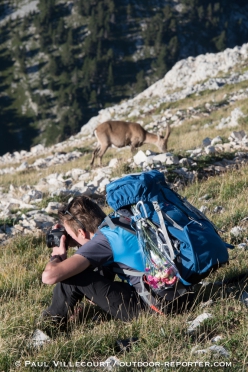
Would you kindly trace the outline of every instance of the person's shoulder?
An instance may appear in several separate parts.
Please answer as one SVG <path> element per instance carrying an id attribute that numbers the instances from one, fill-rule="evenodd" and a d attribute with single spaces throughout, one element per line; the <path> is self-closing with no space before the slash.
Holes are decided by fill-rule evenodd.
<path id="1" fill-rule="evenodd" d="M 100 230 L 97 230 L 92 239 L 80 247 L 76 253 L 83 254 L 81 253 L 86 252 L 94 250 L 95 252 L 104 248 L 106 249 L 110 249 L 110 246 L 107 238 L 102 234 Z"/>

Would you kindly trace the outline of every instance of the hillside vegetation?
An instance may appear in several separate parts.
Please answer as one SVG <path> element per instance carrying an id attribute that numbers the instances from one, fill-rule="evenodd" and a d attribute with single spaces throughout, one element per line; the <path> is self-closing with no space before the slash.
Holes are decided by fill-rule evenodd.
<path id="1" fill-rule="evenodd" d="M 165 370 L 165 365 L 157 367 L 149 363 L 182 363 L 176 367 L 171 365 L 170 370 L 184 371 L 186 361 L 191 371 L 228 370 L 247 371 L 247 279 L 248 239 L 248 210 L 247 205 L 248 185 L 248 74 L 247 45 L 215 55 L 181 61 L 168 72 L 171 76 L 180 76 L 180 83 L 165 94 L 161 89 L 165 83 L 165 77 L 152 87 L 153 95 L 146 90 L 138 97 L 104 109 L 79 132 L 66 140 L 46 148 L 39 144 L 29 152 L 22 150 L 0 156 L 0 371 L 83 371 L 87 367 L 76 366 L 76 362 L 89 362 L 88 370 L 95 372 L 108 369 L 98 366 L 111 356 L 115 356 L 122 365 L 112 371 L 134 371 L 151 372 Z M 41 283 L 41 274 L 51 254 L 45 243 L 45 233 L 57 220 L 57 209 L 76 194 L 89 194 L 108 214 L 110 210 L 105 201 L 105 186 L 112 180 L 129 173 L 144 171 L 157 169 L 164 174 L 170 186 L 203 211 L 215 224 L 224 240 L 235 245 L 235 250 L 230 250 L 229 263 L 195 287 L 196 295 L 194 306 L 186 314 L 161 316 L 144 313 L 139 319 L 125 323 L 108 318 L 98 307 L 84 300 L 84 319 L 82 323 L 70 325 L 66 332 L 50 331 L 50 340 L 41 347 L 35 346 L 32 340 L 40 313 L 50 304 L 53 287 Z M 145 127 L 156 134 L 170 123 L 171 133 L 168 144 L 168 153 L 159 155 L 163 160 L 155 160 L 157 148 L 146 144 L 140 148 L 141 161 L 137 155 L 131 156 L 129 148 L 115 149 L 110 147 L 103 158 L 103 167 L 90 167 L 90 161 L 96 142 L 92 132 L 97 122 L 111 118 L 138 121 Z M 212 314 L 192 333 L 188 332 L 189 322 L 203 313 Z M 119 341 L 132 338 L 137 340 L 124 351 Z M 8 91 L 10 75 L 2 73 L 2 83 Z M 214 71 L 213 75 L 198 79 L 197 68 L 202 72 Z M 8 110 L 16 115 L 8 98 L 2 94 L 0 98 L 10 103 L 2 112 Z M 242 280 L 227 283 L 231 277 L 245 274 Z M 12 129 L 18 131 L 21 124 L 17 115 Z M 216 70 L 224 60 L 230 68 Z M 12 140 L 6 132 L 0 141 Z M 25 86 L 25 78 L 23 73 L 23 81 L 15 87 Z M 61 105 L 60 112 L 67 109 L 67 105 Z M 137 362 L 147 363 L 138 367 Z M 21 91 L 19 96 L 21 100 L 24 96 Z M 179 86 L 185 80 L 190 82 Z M 70 249 L 69 254 L 73 254 L 74 250 Z M 37 19 L 37 13 L 31 16 Z"/>
<path id="2" fill-rule="evenodd" d="M 16 150 L 29 149 L 31 145 L 39 143 L 50 145 L 61 141 L 76 133 L 100 109 L 134 96 L 159 79 L 180 59 L 190 56 L 196 56 L 201 53 L 221 51 L 228 47 L 233 47 L 248 41 L 248 8 L 245 0 L 228 1 L 202 0 L 159 1 L 153 2 L 142 0 L 103 0 L 99 1 L 81 0 L 66 2 L 55 0 L 42 0 L 26 3 L 21 0 L 0 1 L 0 29 L 0 113 L 1 123 L 0 154 Z"/>

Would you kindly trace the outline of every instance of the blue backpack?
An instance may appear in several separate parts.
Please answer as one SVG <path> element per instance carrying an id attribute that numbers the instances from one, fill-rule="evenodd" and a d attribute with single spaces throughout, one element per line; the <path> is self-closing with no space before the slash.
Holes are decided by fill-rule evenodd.
<path id="1" fill-rule="evenodd" d="M 182 283 L 187 286 L 198 283 L 212 272 L 216 270 L 221 266 L 228 263 L 228 253 L 227 248 L 233 248 L 233 246 L 226 243 L 222 240 L 213 224 L 209 221 L 205 215 L 174 191 L 170 189 L 166 182 L 163 174 L 155 170 L 144 173 L 126 176 L 111 183 L 106 186 L 108 204 L 116 211 L 126 208 L 132 211 L 133 227 L 141 222 L 149 227 L 152 226 L 154 234 L 157 240 L 152 237 L 145 237 L 141 234 L 137 235 L 139 241 L 143 239 L 143 243 L 149 239 L 159 245 L 160 253 L 159 258 L 161 262 L 163 256 L 166 256 L 166 265 L 168 265 L 170 271 L 173 266 L 176 268 L 173 275 L 177 275 Z M 153 257 L 150 257 L 152 262 L 154 263 Z"/>

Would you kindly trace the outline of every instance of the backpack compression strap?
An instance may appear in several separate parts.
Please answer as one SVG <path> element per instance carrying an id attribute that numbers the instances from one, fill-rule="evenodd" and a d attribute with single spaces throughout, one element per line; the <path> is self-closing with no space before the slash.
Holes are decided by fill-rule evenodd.
<path id="1" fill-rule="evenodd" d="M 171 241 L 168 234 L 163 218 L 163 216 L 159 205 L 157 201 L 153 201 L 153 205 L 155 210 L 156 211 L 159 218 L 160 225 L 169 250 L 171 259 L 173 261 L 175 258 L 175 256 Z"/>

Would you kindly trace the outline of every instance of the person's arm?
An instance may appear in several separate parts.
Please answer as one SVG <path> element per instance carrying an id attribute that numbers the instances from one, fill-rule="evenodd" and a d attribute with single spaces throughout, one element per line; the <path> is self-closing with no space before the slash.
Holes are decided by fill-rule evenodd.
<path id="1" fill-rule="evenodd" d="M 90 261 L 84 257 L 80 255 L 76 254 L 71 257 L 67 259 L 67 254 L 65 244 L 66 237 L 62 235 L 60 242 L 60 247 L 54 247 L 53 250 L 52 256 L 59 256 L 55 258 L 47 264 L 44 271 L 42 275 L 42 282 L 45 284 L 54 284 L 64 280 L 77 274 L 83 271 L 90 266 Z"/>

